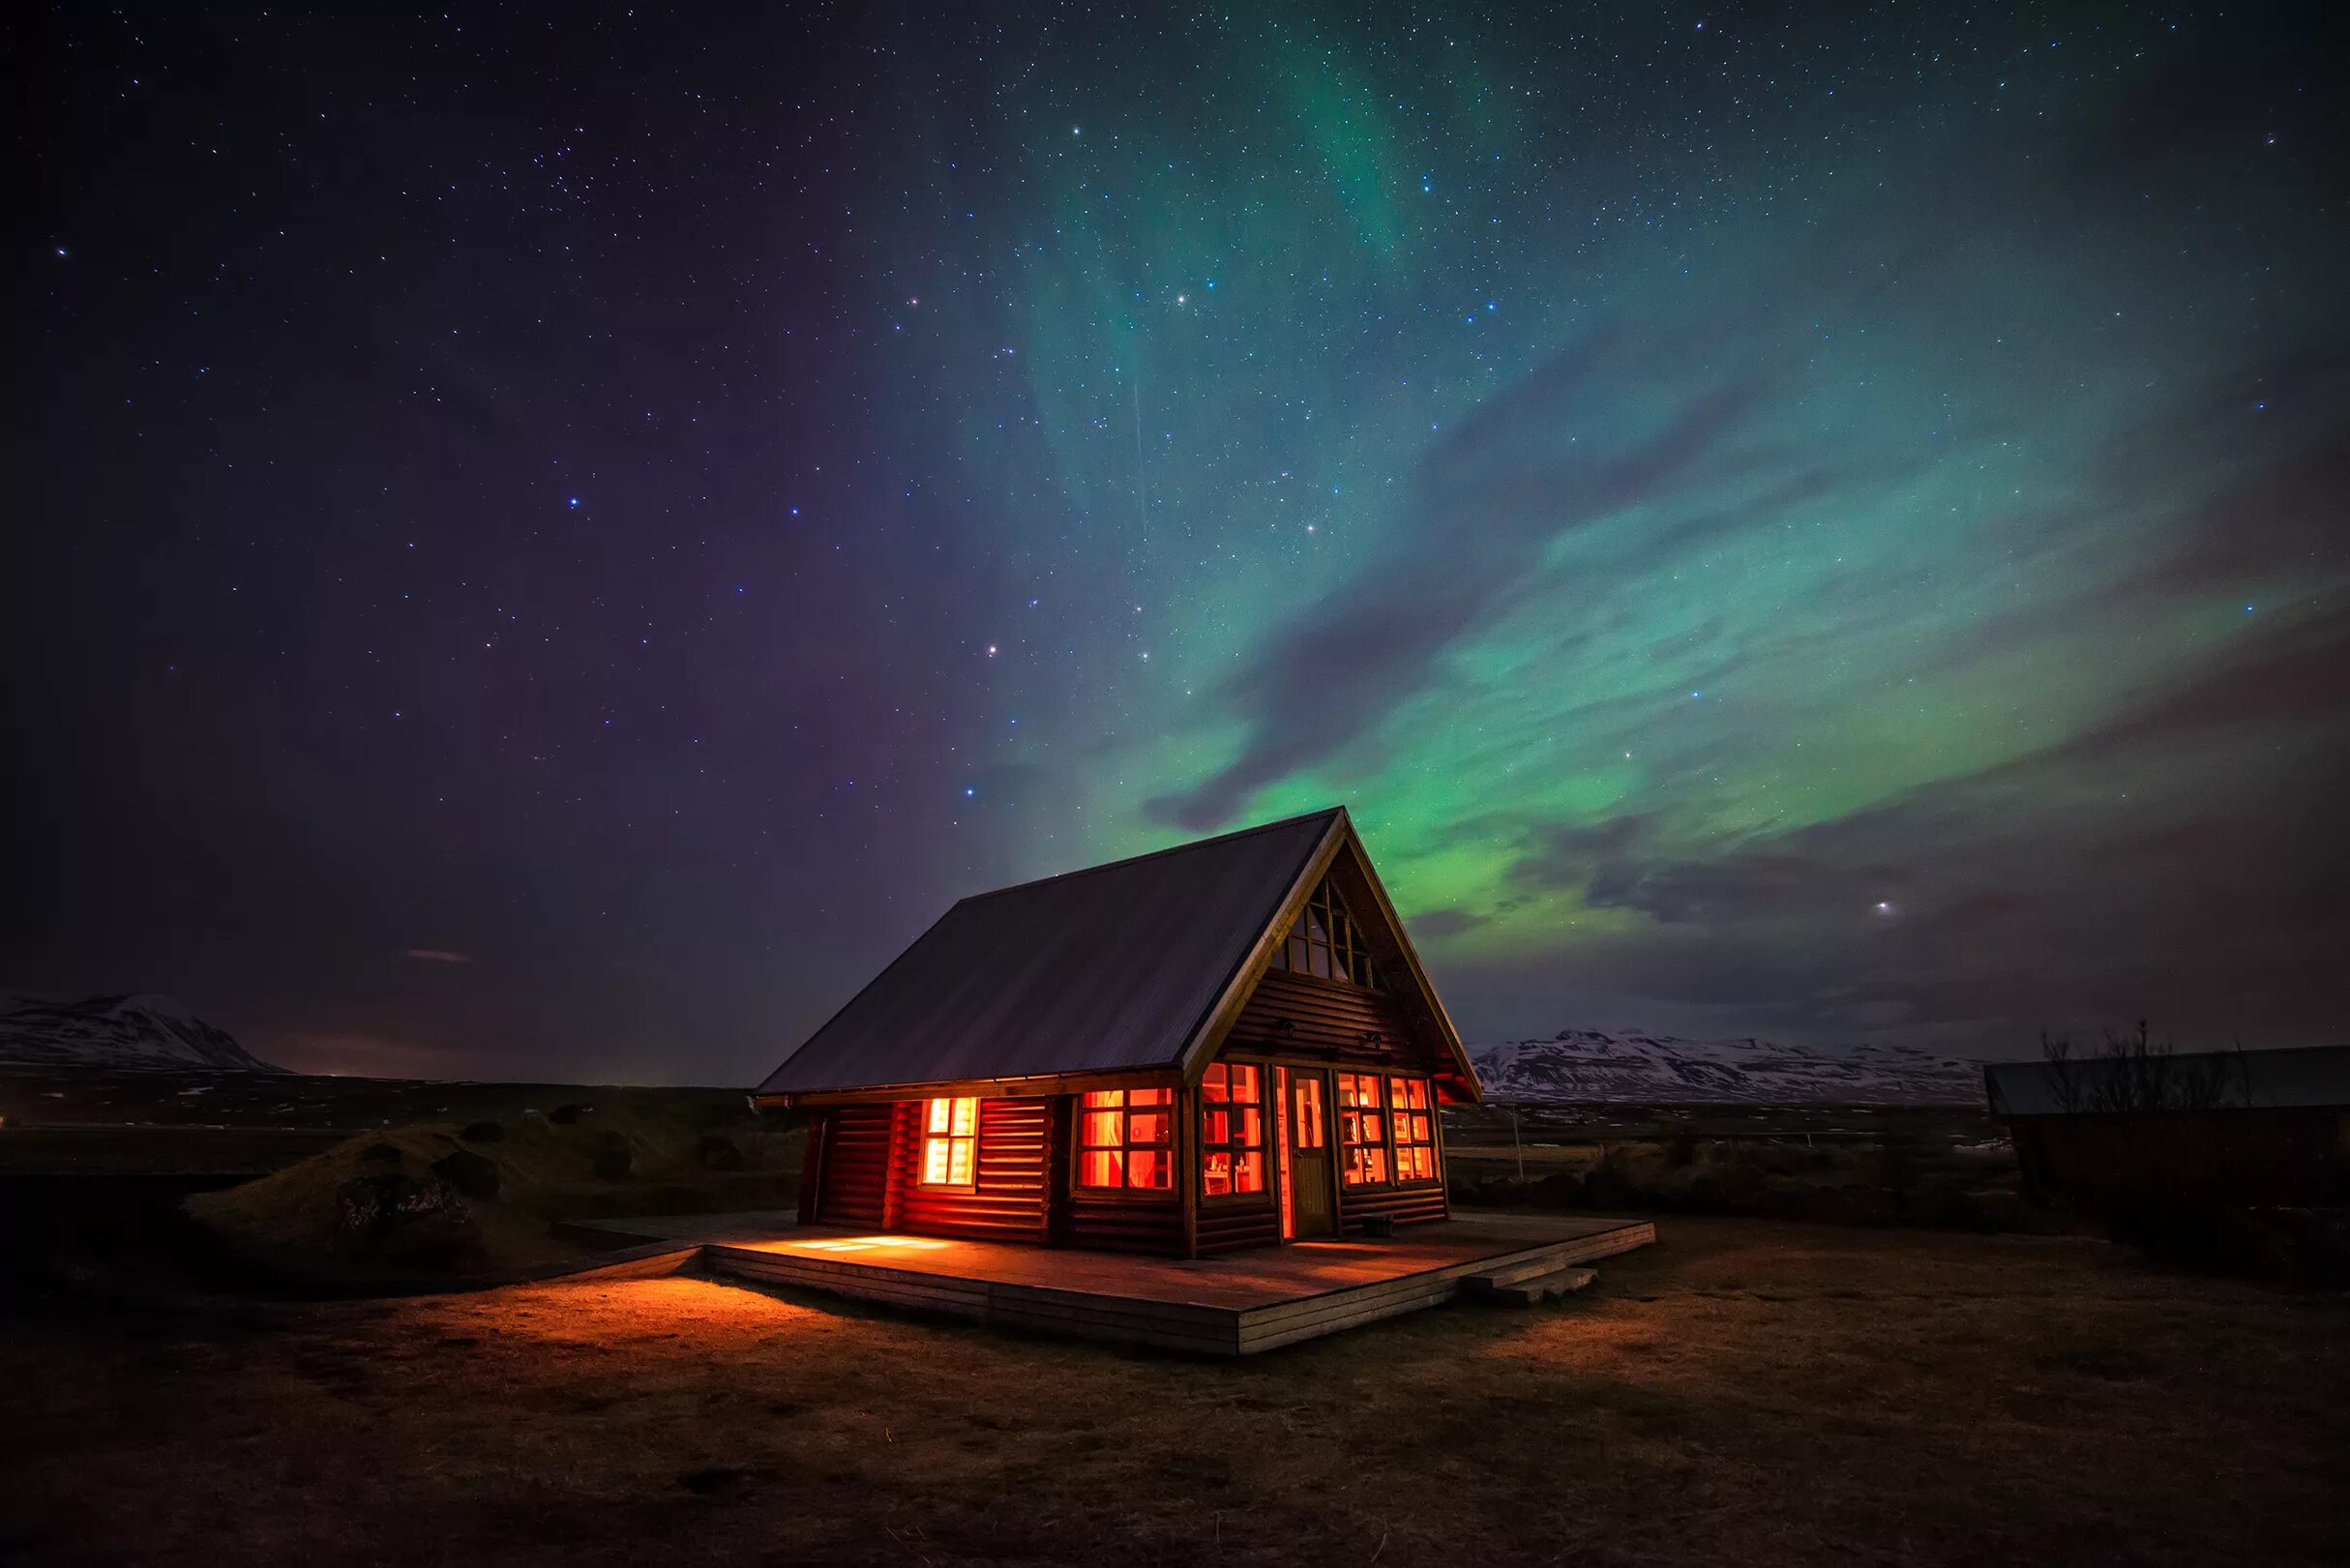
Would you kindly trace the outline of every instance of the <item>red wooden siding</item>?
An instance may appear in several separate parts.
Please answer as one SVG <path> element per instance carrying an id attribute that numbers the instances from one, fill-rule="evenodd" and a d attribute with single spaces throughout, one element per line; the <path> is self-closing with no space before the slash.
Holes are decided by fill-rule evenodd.
<path id="1" fill-rule="evenodd" d="M 1281 1239 L 1279 1215 L 1269 1180 L 1266 1192 L 1238 1198 L 1204 1198 L 1197 1215 L 1198 1250 L 1202 1256 L 1276 1243 Z"/>
<path id="2" fill-rule="evenodd" d="M 916 1181 L 922 1142 L 918 1119 L 910 1125 L 899 1156 L 905 1170 L 900 1226 L 908 1231 L 1036 1244 L 1046 1240 L 1048 1147 L 1053 1103 L 1047 1098 L 994 1098 L 979 1101 L 973 1191 L 923 1187 Z"/>
<path id="3" fill-rule="evenodd" d="M 1269 1098 L 1272 1091 L 1272 1070 L 1268 1064 L 1251 1061 L 1260 1073 L 1264 1121 L 1265 1186 L 1260 1193 L 1211 1196 L 1202 1193 L 1196 1212 L 1196 1254 L 1202 1257 L 1254 1246 L 1277 1244 L 1281 1240 L 1276 1183 L 1277 1152 L 1274 1145 L 1279 1124 Z M 1196 1132 L 1207 1108 L 1199 1089 L 1189 1089 L 1180 1096 L 1184 1112 Z M 1231 1053 L 1219 1050 L 1216 1060 L 1228 1061 Z"/>
<path id="4" fill-rule="evenodd" d="M 1054 1137 L 1059 1209 L 1053 1237 L 1059 1244 L 1097 1250 L 1180 1256 L 1184 1250 L 1180 1184 L 1161 1192 L 1109 1191 L 1077 1187 L 1076 1133 L 1082 1113 L 1077 1095 L 1058 1097 Z M 1182 1095 L 1169 1110 L 1179 1122 Z"/>
<path id="5" fill-rule="evenodd" d="M 818 1197 L 814 1216 L 822 1224 L 879 1228 L 883 1225 L 894 1107 L 886 1104 L 837 1107 L 825 1113 Z"/>
<path id="6" fill-rule="evenodd" d="M 821 1111 L 816 1195 L 811 1216 L 818 1223 L 911 1232 L 1176 1256 L 1184 1251 L 1181 1194 L 1106 1194 L 1072 1188 L 1075 1096 L 982 1099 L 979 1106 L 974 1189 L 967 1193 L 919 1185 L 922 1101 L 843 1106 Z M 1270 1181 L 1265 1193 L 1238 1198 L 1202 1198 L 1196 1209 L 1196 1251 L 1203 1257 L 1280 1243 L 1280 1217 Z M 1441 1185 L 1340 1189 L 1337 1216 L 1340 1235 L 1360 1235 L 1366 1216 L 1384 1213 L 1400 1225 L 1447 1218 L 1447 1198 Z M 1283 1041 L 1284 1054 L 1304 1055 L 1294 1039 Z M 1186 1093 L 1180 1113 L 1197 1114 L 1197 1103 Z M 1279 1124 L 1268 1115 L 1268 1145 Z"/>
<path id="7" fill-rule="evenodd" d="M 1150 1198 L 1095 1196 L 1080 1188 L 1069 1198 L 1066 1225 L 1069 1244 L 1101 1250 L 1177 1255 L 1182 1252 L 1182 1228 L 1179 1197 L 1174 1190 Z"/>
<path id="8" fill-rule="evenodd" d="M 1234 1050 L 1269 1051 L 1284 1056 L 1309 1057 L 1337 1064 L 1387 1067 L 1421 1064 L 1427 1059 L 1395 1001 L 1383 992 L 1281 970 L 1267 970 L 1250 995 L 1218 1055 L 1230 1055 Z M 1378 1034 L 1378 1043 L 1365 1042 L 1365 1034 Z"/>
<path id="9" fill-rule="evenodd" d="M 1341 1235 L 1361 1235 L 1363 1218 L 1375 1214 L 1388 1214 L 1398 1226 L 1448 1218 L 1448 1204 L 1444 1187 L 1441 1179 L 1438 1183 L 1398 1187 L 1340 1187 L 1339 1228 Z"/>

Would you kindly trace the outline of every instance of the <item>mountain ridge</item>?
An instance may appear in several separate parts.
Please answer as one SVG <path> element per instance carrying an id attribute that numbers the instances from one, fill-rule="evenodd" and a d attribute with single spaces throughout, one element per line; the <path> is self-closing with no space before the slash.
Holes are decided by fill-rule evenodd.
<path id="1" fill-rule="evenodd" d="M 120 993 L 60 1003 L 20 994 L 0 993 L 0 1068 L 95 1068 L 140 1071 L 211 1071 L 272 1074 L 285 1071 L 253 1056 L 228 1033 L 205 1021 L 175 997 L 159 993 Z"/>
<path id="2" fill-rule="evenodd" d="M 1642 1032 L 1568 1028 L 1549 1038 L 1507 1041 L 1471 1049 L 1488 1101 L 1504 1104 L 1720 1104 L 1980 1105 L 1984 1099 L 1980 1065 L 1906 1047 L 1862 1044 L 1840 1054 L 1749 1038 L 1708 1042 Z"/>

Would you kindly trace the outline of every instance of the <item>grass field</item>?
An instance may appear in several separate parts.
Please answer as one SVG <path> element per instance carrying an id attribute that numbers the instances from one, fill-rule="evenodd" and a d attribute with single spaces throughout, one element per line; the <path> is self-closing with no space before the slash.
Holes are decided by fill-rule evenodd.
<path id="1" fill-rule="evenodd" d="M 2350 1453 L 2350 1316 L 2341 1300 L 2154 1272 L 2099 1242 L 1685 1217 L 1663 1222 L 1659 1247 L 1607 1262 L 1591 1293 L 1537 1310 L 1452 1306 L 1235 1365 L 1040 1341 L 679 1278 L 384 1302 L 124 1308 L 19 1301 L 0 1344 L 11 1418 L 0 1431 L 0 1560 L 379 1564 L 724 1562 L 1534 1563 L 2127 1561 L 2321 1563 L 2350 1559 L 2340 1484 Z"/>

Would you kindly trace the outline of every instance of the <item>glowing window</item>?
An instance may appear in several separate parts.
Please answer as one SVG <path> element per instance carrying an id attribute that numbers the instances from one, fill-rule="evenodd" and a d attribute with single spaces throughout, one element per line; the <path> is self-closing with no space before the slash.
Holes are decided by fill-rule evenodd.
<path id="1" fill-rule="evenodd" d="M 1205 1196 L 1235 1196 L 1264 1192 L 1264 1118 L 1262 1071 L 1257 1065 L 1215 1063 L 1205 1071 L 1201 1093 L 1202 1193 Z"/>
<path id="2" fill-rule="evenodd" d="M 1389 1163 L 1381 1078 L 1374 1074 L 1337 1074 L 1338 1139 L 1341 1155 L 1342 1181 L 1347 1185 L 1383 1185 L 1389 1182 Z"/>
<path id="3" fill-rule="evenodd" d="M 1324 1148 L 1326 1136 L 1321 1080 L 1316 1076 L 1304 1075 L 1293 1079 L 1296 1118 L 1294 1139 L 1296 1148 L 1318 1150 Z"/>
<path id="4" fill-rule="evenodd" d="M 1173 1088 L 1095 1091 L 1084 1094 L 1080 1108 L 1078 1187 L 1091 1189 L 1173 1190 Z"/>
<path id="5" fill-rule="evenodd" d="M 924 1186 L 967 1188 L 974 1185 L 977 1109 L 977 1098 L 937 1098 L 926 1101 L 920 1182 Z"/>
<path id="6" fill-rule="evenodd" d="M 1427 1079 L 1390 1078 L 1389 1084 L 1389 1116 L 1395 1179 L 1400 1182 L 1437 1179 L 1433 1117 Z"/>
<path id="7" fill-rule="evenodd" d="M 1336 888 L 1326 878 L 1312 895 L 1272 960 L 1272 967 L 1344 981 L 1366 987 L 1375 986 L 1375 976 L 1361 930 L 1352 919 Z"/>

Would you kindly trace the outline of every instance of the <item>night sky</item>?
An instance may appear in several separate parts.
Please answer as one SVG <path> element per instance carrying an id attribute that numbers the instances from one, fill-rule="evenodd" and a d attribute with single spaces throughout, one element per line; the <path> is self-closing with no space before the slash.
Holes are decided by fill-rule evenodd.
<path id="1" fill-rule="evenodd" d="M 2038 1030 L 2149 1019 L 2184 1046 L 2341 1041 L 2350 930 L 2350 231 L 2339 8 L 1916 5 L 1105 10 L 805 9 L 791 21 L 570 7 L 331 21 L 222 10 L 66 8 L 11 19 L 10 489 L 0 558 L 10 738 L 0 985 L 48 994 L 164 990 L 288 1066 L 402 1075 L 750 1081 L 960 895 L 1333 802 L 1346 803 L 1472 1041 L 1587 1025 L 2031 1055 Z"/>

